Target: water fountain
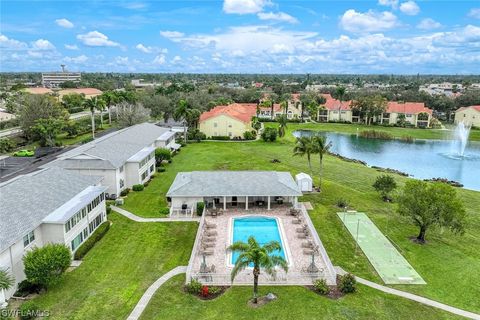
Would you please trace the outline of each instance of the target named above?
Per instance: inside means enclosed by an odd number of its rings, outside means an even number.
[[[462,157],[464,156],[465,149],[467,145],[471,127],[468,125],[466,125],[463,121],[458,123],[455,129],[454,135],[457,146],[457,150],[456,151],[459,156]]]

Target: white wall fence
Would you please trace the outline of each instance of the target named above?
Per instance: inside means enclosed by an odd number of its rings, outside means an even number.
[[[204,207],[197,231],[197,232],[191,253],[191,257],[190,257],[186,273],[186,283],[190,282],[192,276],[192,272],[193,264],[196,252],[196,248],[198,248],[200,243],[200,240],[202,236],[206,213],[206,208]]]
[[[324,279],[327,281],[326,272],[308,273],[298,273],[279,271],[275,277],[273,277],[261,271],[259,279],[259,285],[312,285],[315,280],[320,279]],[[253,275],[251,271],[241,271],[232,283],[230,274],[216,273],[195,273],[191,274],[191,277],[199,281],[205,285],[222,285],[226,286],[233,285],[253,285]]]

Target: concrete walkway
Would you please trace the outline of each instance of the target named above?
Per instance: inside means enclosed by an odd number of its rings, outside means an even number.
[[[187,269],[187,266],[178,266],[165,274],[153,283],[147,290],[143,295],[127,319],[128,320],[135,320],[139,319],[139,318],[151,299],[155,293],[159,288],[162,285],[171,278],[179,274],[185,273]]]
[[[472,319],[480,320],[480,314],[478,314],[467,311],[444,304],[427,298],[416,295],[406,292],[398,290],[375,283],[359,277],[355,276],[357,282],[383,292],[395,295],[418,302],[423,304],[455,314],[461,316]],[[335,268],[338,274],[342,275],[347,273],[342,268],[337,266]]]
[[[200,217],[196,217],[174,218],[148,218],[140,217],[128,211],[116,206],[112,205],[111,206],[112,210],[117,212],[122,215],[134,221],[139,222],[189,222],[194,221],[198,222],[200,221]]]

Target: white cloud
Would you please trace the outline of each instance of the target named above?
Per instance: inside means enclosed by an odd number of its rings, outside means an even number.
[[[379,5],[386,6],[391,6],[389,7],[396,8],[398,5],[398,0],[379,0],[378,3]]]
[[[77,45],[73,44],[73,45],[66,44],[64,45],[66,49],[71,50],[77,50],[79,49]]]
[[[179,56],[177,55],[172,59],[172,63],[174,63],[174,64],[179,62],[183,59]]]
[[[64,18],[60,19],[56,19],[55,21],[58,26],[65,28],[73,28],[74,26],[74,24],[70,21]]]
[[[114,60],[115,64],[120,65],[124,65],[124,66],[129,64],[129,57],[116,56]]]
[[[55,48],[55,47],[52,43],[47,40],[43,39],[39,39],[33,42],[32,43],[32,49],[37,50],[54,50]]]
[[[105,35],[97,31],[92,31],[85,34],[81,34],[77,35],[77,39],[81,41],[84,45],[88,46],[97,47],[103,47],[107,46],[112,47],[119,46],[119,44],[113,41],[109,40],[109,38]]]
[[[272,4],[269,0],[224,0],[223,7],[223,12],[230,14],[253,14],[261,12],[267,6]]]
[[[145,53],[151,53],[152,51],[152,47],[145,46],[142,44],[137,44],[136,49]]]
[[[269,20],[286,22],[294,24],[294,23],[298,23],[298,20],[294,17],[286,13],[282,12],[272,13],[274,12],[261,12],[257,14],[257,15],[260,20]]]
[[[123,7],[128,9],[135,10],[143,9],[147,7],[147,4],[143,2],[130,2],[132,3],[127,3],[123,5]]]
[[[475,19],[480,19],[480,8],[473,8],[469,11],[468,16]]]
[[[168,39],[180,38],[184,36],[184,33],[176,31],[160,31],[160,35]]]
[[[88,61],[88,57],[85,55],[80,55],[76,57],[68,57],[68,56],[64,58],[64,61],[70,63],[79,64],[83,64]]]
[[[9,38],[6,36],[2,34],[0,34],[0,48],[5,49],[12,49],[16,50],[25,49],[27,48],[27,44],[23,42],[13,39]]]
[[[420,9],[418,5],[413,1],[407,1],[400,4],[400,11],[408,15],[417,15],[420,11]]]
[[[393,13],[387,11],[381,12],[375,12],[371,10],[364,13],[355,11],[354,8],[346,11],[343,15],[340,20],[340,26],[345,30],[356,33],[365,33],[372,32],[385,31],[393,28],[399,25],[397,18]]]
[[[430,18],[426,18],[422,20],[421,21],[417,26],[417,28],[424,30],[428,30],[437,29],[443,26],[438,22]]]
[[[154,60],[152,61],[154,64],[158,64],[160,65],[164,64],[166,60],[165,55],[161,54],[163,55],[160,55],[156,56]]]

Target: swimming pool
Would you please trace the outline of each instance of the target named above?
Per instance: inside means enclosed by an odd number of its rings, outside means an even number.
[[[249,216],[247,217],[233,218],[233,228],[232,243],[239,241],[247,242],[247,241],[250,236],[254,236],[257,241],[262,245],[272,241],[278,241],[281,245],[281,250],[273,253],[274,254],[286,258],[285,253],[284,246],[280,232],[279,226],[276,218],[273,218],[261,216]],[[238,257],[239,253],[233,252],[231,259],[231,264],[235,264]]]

